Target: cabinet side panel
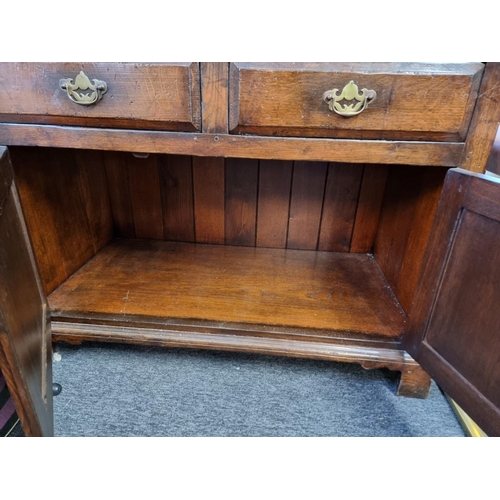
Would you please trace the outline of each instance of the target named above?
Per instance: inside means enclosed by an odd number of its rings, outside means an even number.
[[[408,313],[412,302],[425,250],[429,237],[446,172],[432,168],[408,167],[402,168],[390,167],[389,173],[375,245],[374,254],[379,265],[404,310]]]
[[[12,148],[11,155],[26,221],[31,238],[44,289],[47,294],[51,292],[91,258],[111,239],[112,227],[112,220],[107,191],[100,156],[88,155],[77,150],[34,149],[30,148]]]

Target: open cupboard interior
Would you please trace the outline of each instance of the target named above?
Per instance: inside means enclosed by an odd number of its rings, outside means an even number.
[[[133,342],[223,348],[335,359],[354,342],[358,358],[364,350],[367,365],[386,356],[386,364],[399,370],[405,361],[401,341],[430,230],[447,168],[221,158],[155,154],[140,158],[130,153],[46,148],[12,147],[10,151],[16,180],[43,287],[48,297],[54,339],[77,342],[92,339]]]

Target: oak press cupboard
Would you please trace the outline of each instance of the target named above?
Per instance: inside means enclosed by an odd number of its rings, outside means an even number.
[[[51,341],[81,342],[90,340],[238,351],[359,363],[369,369],[382,367],[401,372],[398,395],[426,398],[431,376],[490,435],[500,435],[500,181],[483,173],[500,118],[500,65],[496,63],[0,63],[0,364],[27,435],[52,435]]]

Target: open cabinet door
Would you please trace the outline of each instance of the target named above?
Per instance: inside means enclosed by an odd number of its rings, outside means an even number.
[[[5,378],[25,433],[31,436],[53,436],[53,412],[50,327],[46,299],[41,284],[13,176],[13,170],[6,148],[0,146],[0,368]]]
[[[409,321],[409,330],[404,340],[404,346],[449,396],[453,398],[489,436],[500,436],[500,179],[453,168],[448,172],[434,223]]]

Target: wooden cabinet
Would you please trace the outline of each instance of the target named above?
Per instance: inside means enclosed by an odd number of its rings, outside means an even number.
[[[4,85],[0,94],[0,143],[9,147],[3,154],[0,229],[4,250],[0,257],[2,283],[1,364],[9,373],[25,428],[32,434],[50,434],[50,396],[39,390],[50,378],[48,338],[73,342],[93,340],[244,351],[360,363],[366,368],[384,367],[402,372],[398,394],[425,398],[430,382],[426,369],[489,434],[500,434],[498,320],[494,307],[500,275],[496,261],[486,250],[498,244],[500,184],[474,173],[483,171],[500,116],[497,93],[500,70],[497,64],[286,64],[202,63],[198,65],[70,65],[73,70],[93,71],[89,77],[104,81],[113,74],[101,99],[89,106],[71,101],[57,78],[40,83],[44,101],[51,92],[62,103],[59,111],[35,100],[17,102],[20,86]],[[0,65],[0,76],[9,83],[67,70],[66,65]],[[333,111],[323,93],[338,88],[339,106],[362,111],[348,118]],[[352,82],[361,90],[374,91],[367,105],[352,101]],[[28,306],[19,293],[31,294],[30,313],[38,321],[24,324],[22,308]]]

